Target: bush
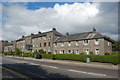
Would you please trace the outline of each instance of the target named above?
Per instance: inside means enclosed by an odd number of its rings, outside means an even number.
[[[7,52],[2,53],[5,55],[7,55]]]
[[[23,57],[29,57],[30,56],[29,53],[23,53]],[[22,57],[22,53],[18,56]]]
[[[79,54],[81,55],[71,54],[56,54],[55,56],[55,60],[56,59],[68,60],[72,60],[79,61],[86,62],[86,57],[87,59],[88,55],[83,55]]]
[[[9,51],[8,53],[7,51],[7,55],[13,55],[14,52],[13,51]]]
[[[55,56],[55,59],[62,60],[70,60],[79,61],[86,62],[86,59],[89,58],[90,58],[91,62],[96,62],[109,63],[115,64],[115,65],[120,63],[120,61],[118,57],[120,57],[120,54],[112,55],[85,55],[81,54],[83,55],[79,54],[80,55],[72,54],[55,54],[54,58]],[[51,54],[42,54],[43,58],[53,59],[53,55]]]
[[[119,54],[120,54],[120,51],[112,51],[111,53],[112,55]]]
[[[21,50],[19,48],[15,48],[15,55],[20,55],[21,54]]]
[[[82,52],[81,55],[86,55],[86,52]]]
[[[91,52],[90,51],[90,55],[93,55],[95,53]]]
[[[105,55],[110,55],[110,53],[109,52],[105,52]]]
[[[91,55],[90,57],[92,62],[96,62],[109,63],[115,64],[115,65],[120,63],[120,61],[118,57],[120,57],[120,54],[116,54],[118,55]]]
[[[50,52],[48,52],[48,54],[53,54]]]
[[[43,58],[53,59],[53,54],[41,54]]]

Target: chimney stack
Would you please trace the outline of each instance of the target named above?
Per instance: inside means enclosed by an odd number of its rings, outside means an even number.
[[[24,38],[24,36],[21,37]]]
[[[70,33],[66,32],[66,36],[69,36],[69,34]]]
[[[97,28],[93,27],[93,31],[96,31],[96,29]]]
[[[34,35],[32,32],[31,35]]]
[[[56,31],[56,28],[53,28],[52,31]]]
[[[38,33],[39,34],[41,34],[40,30]]]

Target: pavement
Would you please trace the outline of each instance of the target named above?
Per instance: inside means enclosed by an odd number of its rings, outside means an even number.
[[[73,65],[81,66],[86,67],[100,68],[107,69],[113,69],[118,70],[119,66],[120,65],[115,65],[108,63],[104,63],[94,62],[86,63],[78,61],[62,60],[58,60],[46,59],[45,58],[41,59],[37,59],[29,57],[19,57],[15,56],[13,57],[15,58],[20,58],[24,59],[33,60],[44,62],[49,62],[62,64]],[[8,56],[6,57],[12,57],[14,56]]]

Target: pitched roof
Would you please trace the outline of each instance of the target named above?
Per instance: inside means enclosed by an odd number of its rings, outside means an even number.
[[[55,41],[53,42],[61,42],[74,41],[82,40],[89,39],[94,39],[101,38],[105,37],[105,36],[95,31],[91,31],[93,32],[86,32],[77,34],[67,35],[68,36],[63,36],[59,38]]]

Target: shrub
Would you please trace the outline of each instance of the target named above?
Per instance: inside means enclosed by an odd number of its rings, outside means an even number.
[[[81,54],[83,55],[79,54],[80,55],[72,54],[55,54],[54,58],[55,56],[55,59],[62,60],[70,60],[79,61],[86,62],[86,59],[89,57],[91,61],[92,62],[96,62],[109,63],[115,64],[115,65],[120,63],[120,61],[118,57],[120,57],[120,54],[112,55],[85,55]],[[51,54],[42,54],[43,58],[53,59],[53,55]]]
[[[112,51],[111,53],[112,55],[119,54],[120,54],[120,51]]]
[[[81,55],[86,55],[86,52],[82,52]]]
[[[91,51],[90,54],[91,55],[95,54]]]
[[[2,53],[5,55],[7,55],[7,52]]]
[[[56,54],[55,56],[55,60],[56,59],[69,60],[81,61],[86,62],[86,58],[89,57],[87,55],[83,55],[79,54],[81,55],[71,54]]]
[[[48,52],[48,54],[53,54],[50,52]]]
[[[8,53],[7,51],[7,55],[13,55],[14,52],[13,51],[9,51]]]
[[[30,56],[29,53],[23,53],[23,57],[29,57]],[[22,53],[18,56],[22,57]]]
[[[109,52],[105,52],[105,55],[110,55],[110,53]]]
[[[15,48],[15,55],[20,55],[21,54],[21,50],[19,48]]]
[[[53,59],[53,54],[41,54],[42,55],[42,59],[43,58]]]
[[[42,54],[46,54],[46,51],[45,51],[41,49],[40,51],[39,49],[39,53]]]

